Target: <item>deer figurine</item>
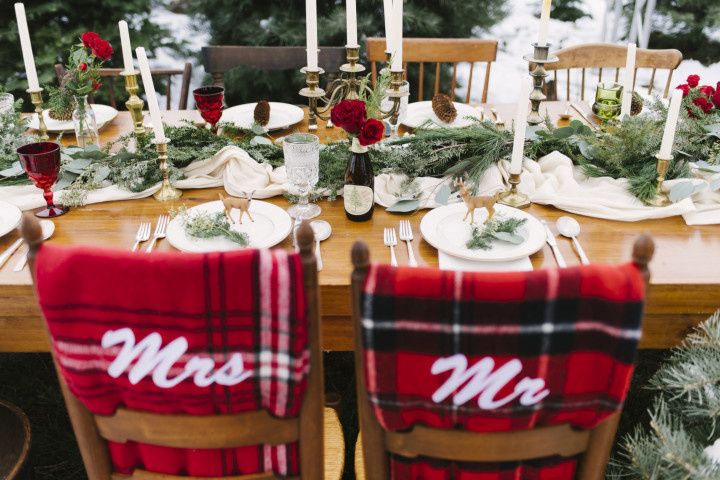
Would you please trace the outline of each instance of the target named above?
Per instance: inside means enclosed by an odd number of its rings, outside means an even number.
[[[464,181],[461,177],[454,182],[455,186],[459,187],[460,195],[464,202],[467,208],[467,213],[463,219],[463,223],[470,215],[471,221],[471,225],[475,223],[474,218],[474,213],[476,209],[482,208],[486,208],[488,212],[488,216],[483,223],[484,224],[494,217],[495,211],[494,207],[497,201],[497,194],[492,196],[472,196],[464,183]]]
[[[219,193],[219,197],[223,205],[225,215],[230,223],[235,223],[231,216],[231,213],[234,208],[240,209],[239,223],[242,224],[242,220],[245,213],[253,223],[254,221],[249,211],[250,204],[251,204],[254,191],[249,194],[246,194],[244,198],[232,197],[230,196],[226,197]]]

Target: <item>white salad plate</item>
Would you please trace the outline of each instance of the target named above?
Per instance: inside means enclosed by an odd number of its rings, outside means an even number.
[[[472,125],[473,121],[467,117],[481,119],[481,112],[471,105],[455,102],[454,103],[458,113],[456,119],[451,123],[446,123],[440,120],[434,112],[432,108],[432,101],[423,101],[409,104],[407,108],[407,114],[401,123],[410,128],[416,129],[429,121],[431,127],[436,126],[456,128],[466,127]]]
[[[245,214],[241,223],[237,223],[241,212],[237,209],[232,210],[231,216],[235,223],[230,227],[234,230],[246,233],[249,238],[248,248],[269,248],[281,242],[288,236],[292,229],[292,219],[285,210],[273,204],[257,200],[252,200],[249,211],[254,221],[250,220]],[[223,237],[205,239],[192,237],[187,235],[180,216],[176,216],[168,225],[167,238],[171,245],[182,251],[198,253],[235,250],[245,248]],[[224,212],[223,203],[219,200],[198,205],[189,209],[187,214],[191,216],[196,212],[211,213]]]
[[[101,129],[113,120],[118,114],[117,110],[110,106],[98,104],[90,104],[95,114],[98,129]],[[43,110],[43,116],[49,133],[74,133],[74,125],[72,120],[63,121],[54,119],[49,116],[49,110]],[[29,123],[29,127],[36,130],[39,128],[37,115],[32,115]]]
[[[478,261],[493,262],[500,262],[520,259],[532,255],[542,248],[546,239],[546,231],[541,222],[533,216],[521,210],[499,204],[495,204],[496,216],[507,218],[523,218],[528,221],[520,227],[519,234],[526,238],[524,242],[518,245],[497,240],[492,242],[492,248],[488,250],[477,249],[473,250],[466,247],[467,241],[471,238],[472,228],[470,220],[462,221],[468,210],[464,203],[455,203],[433,209],[425,215],[420,224],[420,230],[425,240],[431,245],[440,251],[459,258]],[[485,208],[474,211],[476,224],[480,225],[489,216]]]
[[[265,128],[269,131],[279,130],[288,128],[302,121],[305,114],[303,109],[295,105],[276,102],[269,102],[270,106],[270,116],[269,121]],[[254,122],[254,111],[257,103],[249,103],[228,108],[223,111],[221,122],[229,122],[235,124],[238,128],[250,129]]]
[[[0,238],[15,229],[20,223],[22,215],[20,209],[14,205],[0,200]]]

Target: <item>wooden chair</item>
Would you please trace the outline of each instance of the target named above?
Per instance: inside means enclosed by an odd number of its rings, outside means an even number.
[[[13,480],[23,478],[22,475],[28,456],[31,444],[31,430],[29,421],[24,412],[14,405],[0,400],[0,478],[7,480]]]
[[[201,480],[201,477],[167,475],[136,469],[132,475],[123,475],[113,471],[106,441],[124,443],[128,441],[186,449],[219,449],[261,444],[276,445],[299,441],[301,479],[321,480],[328,479],[337,480],[341,479],[344,460],[344,444],[337,414],[323,404],[324,388],[319,309],[319,295],[313,233],[308,222],[298,228],[297,239],[301,258],[309,327],[310,370],[304,399],[299,417],[290,419],[275,418],[264,410],[250,411],[234,414],[199,416],[176,414],[159,414],[120,407],[113,416],[94,415],[68,388],[54,352],[53,358],[68,411],[84,463],[90,480]],[[42,241],[40,225],[30,214],[24,216],[21,228],[23,238],[29,246],[28,262],[35,282],[35,259]],[[267,480],[278,478],[271,473],[221,477],[227,480]],[[324,441],[323,430],[330,431],[340,437]],[[322,459],[331,452],[337,458]],[[326,469],[324,465],[335,467]]]
[[[620,81],[620,70],[626,66],[627,46],[611,44],[583,44],[562,49],[554,53],[560,60],[556,63],[546,64],[546,70],[553,72],[554,83],[555,87],[552,93],[555,99],[559,99],[557,88],[559,82],[558,71],[565,70],[566,80],[566,99],[570,102],[571,90],[570,84],[571,78],[571,69],[581,69],[581,100],[585,100],[586,70],[591,69],[598,69],[598,83],[603,81],[605,70],[614,70],[614,75],[606,76],[605,80]],[[648,95],[652,94],[657,70],[668,70],[667,78],[663,92],[663,98],[668,97],[674,72],[684,58],[681,52],[673,49],[665,50],[659,50],[637,49],[636,66],[633,81],[634,87],[638,69],[651,69],[650,79],[647,91]]]
[[[496,40],[424,38],[403,38],[403,67],[407,76],[407,63],[419,63],[418,101],[424,101],[424,63],[435,63],[435,76],[433,96],[440,92],[441,63],[452,63],[453,67],[452,82],[448,94],[455,99],[457,69],[458,63],[466,62],[470,63],[470,73],[468,81],[465,103],[470,103],[473,80],[474,67],[476,62],[481,62],[486,64],[481,104],[487,102],[492,62],[496,61],[498,44]],[[387,44],[385,38],[367,38],[367,58],[370,63],[373,83],[376,79],[378,70],[378,62],[382,66],[386,61],[385,49]]]
[[[190,83],[192,75],[192,64],[187,61],[182,69],[152,69],[151,72],[154,77],[165,77],[166,110],[172,110],[172,87],[173,77],[177,75],[181,75],[181,81],[180,96],[178,104],[178,110],[186,110],[188,100]],[[111,106],[117,109],[117,101],[114,87],[116,78],[120,77],[120,73],[124,70],[119,68],[104,68],[100,70],[100,76],[105,79],[107,84],[109,97]],[[55,64],[56,75],[59,83],[61,82],[66,70],[62,64]],[[119,81],[123,86],[125,81],[121,78]]]
[[[225,73],[239,66],[246,66],[268,71],[299,69],[306,65],[306,51],[305,47],[267,46],[207,46],[202,48],[203,64],[206,72],[212,75],[213,85],[224,86]],[[326,73],[333,74],[339,71],[339,67],[346,62],[346,51],[344,47],[320,47],[318,63],[320,68],[324,69]]]
[[[355,460],[356,479],[389,480],[388,461],[388,452],[408,458],[424,457],[459,462],[514,462],[555,456],[568,457],[582,455],[576,476],[577,480],[603,480],[606,466],[614,441],[620,417],[620,411],[612,414],[592,430],[578,430],[567,424],[542,427],[526,430],[489,433],[477,433],[455,429],[451,430],[439,429],[418,425],[408,431],[398,432],[384,430],[376,418],[373,408],[368,400],[364,371],[364,353],[361,322],[361,294],[370,263],[368,246],[360,240],[353,245],[352,258],[354,269],[352,276],[353,308],[353,320],[355,332],[355,359],[358,411],[361,435],[356,443]],[[635,241],[632,258],[644,277],[646,286],[650,283],[648,265],[654,253],[654,243],[649,235],[642,235]]]

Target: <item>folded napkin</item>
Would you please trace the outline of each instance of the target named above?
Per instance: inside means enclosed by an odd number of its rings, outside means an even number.
[[[517,260],[501,262],[486,262],[469,260],[456,257],[440,251],[438,252],[439,266],[440,270],[447,270],[467,272],[509,272],[532,271],[533,267],[529,257],[525,257]]]

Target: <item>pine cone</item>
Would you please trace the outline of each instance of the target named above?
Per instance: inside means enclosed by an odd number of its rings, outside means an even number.
[[[457,111],[450,97],[444,94],[437,94],[432,100],[432,108],[436,116],[442,121],[446,123],[452,123],[457,117]]]
[[[254,119],[257,124],[264,127],[268,124],[270,117],[270,103],[266,100],[260,100],[256,105],[254,111]]]
[[[636,92],[632,92],[631,112],[631,116],[635,116],[641,113],[644,107],[644,101],[640,94]]]

